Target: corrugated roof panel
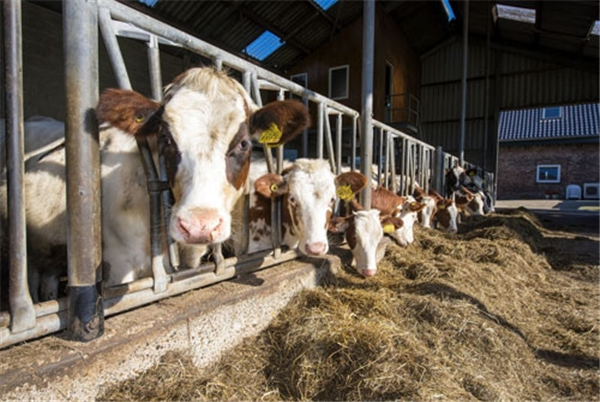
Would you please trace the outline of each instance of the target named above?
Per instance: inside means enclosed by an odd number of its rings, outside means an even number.
[[[537,140],[596,136],[600,135],[600,104],[584,104],[582,105],[573,105],[561,106],[563,116],[559,118],[543,118],[543,108],[501,112],[499,120],[499,141]]]

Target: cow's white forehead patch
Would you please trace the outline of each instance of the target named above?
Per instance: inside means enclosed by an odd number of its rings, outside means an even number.
[[[383,229],[379,220],[380,210],[372,209],[368,211],[359,211],[354,213],[355,217],[355,222],[357,242],[362,247],[367,248],[372,247],[374,252],[383,235]]]

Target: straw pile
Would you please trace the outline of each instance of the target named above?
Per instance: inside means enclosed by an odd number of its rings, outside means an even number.
[[[324,286],[299,294],[262,334],[242,343],[209,368],[198,370],[184,354],[168,353],[158,365],[134,379],[110,387],[98,400],[121,400],[222,401],[329,400],[576,401],[599,399],[599,333],[598,244],[595,240],[547,230],[526,210],[514,210],[504,214],[496,214],[466,221],[457,236],[416,228],[415,243],[405,249],[390,245],[375,277],[363,280],[349,268],[331,275]],[[588,251],[577,254],[578,248]]]

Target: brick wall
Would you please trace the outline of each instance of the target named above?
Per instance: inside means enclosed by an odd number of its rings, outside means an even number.
[[[568,145],[509,146],[501,146],[499,152],[499,161],[497,179],[497,189],[498,199],[544,199],[546,192],[553,191],[558,192],[560,198],[564,200],[567,184],[577,184],[583,189],[583,183],[598,183],[600,172],[599,166],[600,162],[598,144],[588,144]],[[536,169],[539,164],[561,165],[560,183],[536,183]]]

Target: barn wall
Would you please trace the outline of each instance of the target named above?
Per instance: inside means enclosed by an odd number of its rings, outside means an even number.
[[[560,64],[556,60],[491,48],[489,56],[490,73],[486,84],[487,51],[484,43],[472,40],[469,44],[468,65],[465,146],[465,159],[472,163],[485,164],[487,170],[495,171],[495,157],[497,136],[495,110],[510,110],[557,105],[597,102],[599,98],[598,70],[589,64],[571,65]],[[462,93],[461,85],[462,69],[462,40],[458,38],[422,57],[421,95],[422,140],[435,145],[441,145],[446,151],[456,154],[460,152],[460,124]],[[486,96],[488,96],[488,133],[485,137]],[[487,143],[485,154],[483,146],[487,139]]]
[[[22,2],[22,9],[24,112],[25,118],[35,115],[47,115],[62,121],[65,117],[64,65],[62,36],[62,15],[29,2]],[[151,95],[147,52],[147,48],[145,43],[120,37],[119,41],[129,73],[131,82],[134,89],[147,96]],[[117,86],[107,54],[101,37],[99,34],[100,46],[100,62],[99,71],[100,89]],[[161,60],[163,83],[167,83],[177,74],[183,70],[182,60],[162,52]]]
[[[385,112],[385,73],[386,59],[394,66],[394,93],[403,93],[410,92],[418,96],[420,60],[395,22],[386,15],[380,8],[376,8],[373,94],[373,111],[375,119],[384,122]],[[358,111],[362,109],[362,49],[363,19],[360,18],[343,30],[329,42],[315,51],[303,61],[299,63],[289,72],[289,76],[301,73],[307,73],[308,88],[323,95],[328,96],[328,80],[329,68],[344,65],[349,65],[350,80],[349,89],[349,98],[341,100],[339,102]]]
[[[600,176],[600,157],[598,151],[598,143],[592,144],[568,144],[525,146],[500,146],[497,182],[498,199],[538,199],[545,198],[546,191],[557,191],[560,197],[564,199],[567,185],[576,184],[583,188],[583,183],[597,183]],[[561,183],[536,183],[536,169],[538,164],[559,164],[561,168]]]

